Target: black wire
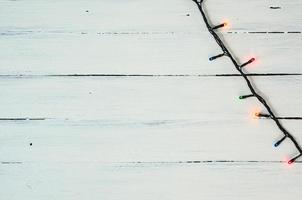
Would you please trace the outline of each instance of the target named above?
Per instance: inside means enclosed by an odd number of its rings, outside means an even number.
[[[195,2],[199,9],[208,30],[214,38],[217,44],[219,45],[225,56],[229,57],[235,67],[240,74],[245,80],[251,92],[266,109],[269,114],[271,119],[275,122],[277,126],[284,135],[286,137],[290,139],[300,154],[288,162],[291,163],[293,162],[302,155],[302,150],[299,144],[295,138],[286,130],[274,113],[271,108],[263,97],[259,94],[256,91],[253,86],[247,75],[243,71],[241,67],[237,62],[224,43],[221,39],[213,29],[209,22],[209,21],[202,6],[203,0],[199,1],[195,0],[192,0]]]

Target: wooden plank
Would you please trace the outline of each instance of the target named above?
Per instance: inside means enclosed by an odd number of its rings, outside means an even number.
[[[0,39],[1,46],[5,47],[5,51],[0,51],[0,74],[73,74],[77,73],[84,74],[90,73],[111,74],[207,74],[236,73],[235,69],[227,64],[227,59],[223,59],[210,63],[207,58],[220,52],[212,37],[208,34],[197,10],[192,2],[176,1],[167,11],[162,7],[171,2],[161,3],[152,2],[155,12],[150,7],[151,3],[147,1],[127,3],[122,4],[126,6],[125,10],[138,6],[137,10],[129,15],[121,15],[123,20],[118,20],[114,24],[105,19],[109,16],[118,16],[121,7],[108,10],[116,5],[112,2],[104,1],[79,1],[67,10],[68,1],[54,1],[46,3],[36,2],[31,4],[20,1],[3,1],[3,14],[11,17],[9,23],[4,16],[0,16],[2,27]],[[301,73],[301,69],[298,64],[299,54],[293,53],[301,50],[300,34],[264,34],[251,35],[225,34],[225,38],[236,56],[243,62],[250,56],[256,56],[259,60],[257,66],[251,69],[251,72],[262,73]],[[152,27],[144,17],[139,23],[133,20],[144,16],[149,18],[154,17],[153,12],[157,13],[155,20],[161,23],[153,23]],[[26,9],[29,5],[34,6],[37,12],[30,12]],[[99,20],[104,20],[107,26],[96,26]],[[93,14],[87,13],[85,7],[94,8]],[[260,2],[247,4],[245,6],[259,6]],[[190,8],[194,15],[190,16],[185,15]],[[34,19],[43,14],[43,22]],[[219,18],[214,11],[213,19]],[[234,17],[241,16],[243,11],[238,13]],[[150,29],[142,28],[143,24]],[[61,16],[59,21],[55,16]],[[63,15],[66,11],[70,15]]]
[[[43,117],[47,118],[72,119],[106,119],[109,115],[111,119],[122,119],[137,120],[141,118],[141,115],[155,119],[192,119],[200,117],[208,120],[208,114],[212,114],[219,113],[229,115],[245,115],[249,112],[250,108],[260,104],[253,98],[241,102],[238,98],[239,95],[249,94],[249,91],[243,78],[239,77],[192,77],[30,77],[19,78],[11,77],[2,78],[0,86],[3,96],[0,100],[1,117],[31,117],[36,118]],[[265,96],[276,110],[279,116],[289,116],[302,115],[302,109],[300,105],[302,98],[302,94],[300,85],[302,81],[302,77],[298,76],[294,77],[289,76],[269,77],[253,77],[252,79],[255,85]]]
[[[7,30],[26,31],[30,30],[35,31],[39,30],[44,31],[49,29],[64,31],[86,30],[109,31],[125,30],[144,31],[152,30],[171,31],[184,31],[192,25],[192,19],[185,14],[189,14],[194,17],[199,17],[199,13],[192,1],[182,0],[173,1],[173,0],[162,1],[158,0],[152,1],[128,1],[116,3],[111,1],[99,1],[93,0],[89,1],[79,0],[75,2],[65,1],[38,2],[34,0],[25,1],[1,1],[1,11],[0,18],[2,26],[2,30],[7,31]],[[229,21],[233,30],[274,31],[301,31],[301,11],[302,5],[299,0],[295,0],[288,2],[284,2],[279,0],[274,2],[268,1],[264,2],[260,0],[250,1],[235,0],[227,4],[222,0],[217,0],[213,1],[207,1],[205,4],[209,14],[213,23],[218,23],[225,19]],[[270,6],[281,7],[278,11],[270,9]]]
[[[75,35],[61,34],[44,34],[32,37],[24,36],[0,37],[1,45],[6,47],[6,51],[1,51],[0,56],[1,74],[85,74],[89,73],[110,74],[198,74],[204,72],[201,66],[206,66],[210,67],[207,55],[207,50],[203,49],[203,45],[212,39],[208,36],[204,38],[199,35],[192,39],[190,34],[175,34],[171,33],[155,34],[150,33],[146,34],[140,33],[136,34],[100,35],[96,33],[88,35],[81,35],[80,33]],[[212,41],[214,54],[216,47]],[[235,72],[234,68],[227,71]]]
[[[172,162],[207,161],[223,160],[230,161],[284,161],[296,155],[297,153],[292,144],[287,141],[278,148],[274,148],[273,145],[282,135],[271,121],[252,121],[231,119],[233,120],[222,120],[186,122],[147,121],[139,122],[94,121],[54,121],[34,122],[30,121],[24,122],[0,122],[1,132],[1,162],[16,162],[25,163],[32,162],[36,163],[47,162],[108,162],[112,163],[119,162]],[[286,124],[292,130],[295,137],[301,141],[301,123],[296,121],[291,121]]]
[[[50,77],[38,78],[1,78],[1,90],[3,96],[0,101],[1,118],[47,118],[41,121],[1,121],[2,141],[1,159],[11,161],[38,161],[42,160],[77,161],[87,161],[92,160],[113,162],[118,161],[176,161],[205,159],[256,160],[280,160],[286,155],[296,153],[289,143],[280,150],[276,151],[272,149],[272,143],[282,136],[272,121],[254,119],[252,113],[262,109],[254,98],[244,101],[237,100],[240,94],[246,94],[247,89],[241,77],[235,77],[223,78],[224,84],[220,83],[221,77],[118,77],[70,77],[66,78]],[[299,86],[302,79],[298,77],[293,81],[289,81],[290,77],[259,77],[254,79],[268,96],[278,115],[292,116],[301,115],[302,111],[300,105],[302,96],[299,92]],[[284,121],[285,125],[300,141],[302,127],[300,121]],[[291,100],[286,97],[287,93],[291,93]],[[29,146],[30,141],[34,141],[34,147]],[[278,88],[273,87],[275,83],[281,84]],[[96,151],[102,156],[96,158]]]
[[[27,36],[0,37],[1,44],[6,47],[6,51],[0,52],[0,58],[1,74],[118,74],[208,74],[237,73],[237,72],[226,57],[212,62],[208,61],[209,57],[220,53],[219,48],[208,34],[169,34],[129,35],[113,35],[101,36],[96,34],[92,35],[69,35],[63,34],[34,36],[32,39]],[[252,57],[257,57],[257,63],[247,67],[247,71],[258,73],[302,73],[301,68],[299,66],[299,54],[293,53],[301,51],[301,44],[300,36],[280,35],[244,35],[240,36],[233,34],[225,34],[224,37],[227,42],[234,53],[242,63]],[[205,49],[204,44],[211,44],[211,46]]]
[[[1,9],[0,20],[2,31],[14,31],[25,34],[31,31],[35,33],[40,31],[45,32],[53,31],[64,32],[91,31],[97,32],[106,31],[148,31],[184,31],[192,22],[186,15],[189,9],[194,7],[191,1],[185,1],[181,0],[175,1],[171,0],[165,1],[155,0],[151,2],[146,0],[142,1],[137,1],[129,0],[117,3],[112,1],[85,0],[69,1],[65,0],[61,1],[57,0],[47,2],[32,0],[26,1],[1,1],[0,4]]]
[[[187,165],[179,164],[158,164],[154,163],[140,164],[101,164],[93,162],[83,163],[60,163],[47,162],[43,163],[28,163],[21,165],[0,165],[1,172],[3,172],[1,176],[5,183],[6,190],[0,190],[0,196],[5,199],[31,199],[35,198],[42,199],[87,199],[148,199],[159,198],[164,200],[179,199],[233,199],[237,198],[245,200],[264,199],[271,199],[282,200],[288,198],[294,198],[301,195],[301,191],[299,186],[300,182],[301,167],[297,166],[290,169],[283,165],[277,164],[214,164],[191,164]]]

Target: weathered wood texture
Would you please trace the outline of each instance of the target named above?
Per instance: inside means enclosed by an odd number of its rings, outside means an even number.
[[[202,199],[298,199],[301,195],[301,163],[290,167],[279,162],[295,155],[295,148],[287,141],[279,148],[273,148],[273,143],[282,136],[273,122],[265,119],[255,119],[252,114],[263,109],[255,99],[239,100],[238,96],[249,92],[242,77],[214,76],[218,74],[233,74],[237,72],[226,57],[210,63],[208,57],[221,52],[206,29],[199,12],[191,0],[146,1],[125,0],[121,1],[97,0],[10,1],[2,0],[0,4],[0,162],[0,199],[10,200],[29,199],[49,200],[54,199]],[[245,68],[250,73],[302,73],[300,61],[302,44],[301,33],[288,33],[302,31],[301,14],[302,3],[298,0],[287,2],[281,1],[214,0],[205,2],[208,14],[214,24],[227,20],[232,24],[230,28],[220,33],[238,59],[243,62],[251,56],[256,56],[257,62]],[[302,116],[302,75],[285,76],[262,76],[252,77],[253,83],[270,103],[278,116]],[[302,143],[302,122],[295,120],[281,120],[287,129]],[[76,74],[105,76],[66,76]],[[286,33],[248,33],[281,31]],[[270,6],[280,6],[282,9],[270,9]],[[141,76],[111,76],[115,75],[137,75]],[[141,75],[163,75],[159,76],[145,76]]]

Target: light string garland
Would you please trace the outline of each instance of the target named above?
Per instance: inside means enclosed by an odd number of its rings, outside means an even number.
[[[277,117],[274,113],[271,108],[266,101],[256,90],[253,86],[250,79],[248,78],[248,74],[244,74],[243,68],[248,65],[255,61],[255,58],[252,58],[246,62],[240,65],[238,63],[225,44],[215,31],[220,28],[224,27],[228,24],[224,23],[215,26],[211,26],[203,8],[203,4],[204,0],[193,0],[197,5],[209,32],[214,38],[217,43],[221,49],[223,53],[209,58],[210,62],[224,56],[228,57],[232,62],[235,67],[240,74],[245,80],[247,85],[250,90],[251,94],[240,96],[239,99],[246,99],[251,97],[255,97],[267,110],[268,114],[260,113],[255,113],[255,116],[261,118],[268,118],[274,121],[277,126],[284,135],[284,136],[273,145],[277,148],[284,140],[288,139],[292,142],[298,151],[298,155],[292,158],[288,161],[288,165],[294,163],[298,158],[302,156],[302,151],[301,147],[297,141],[284,127],[278,119],[287,119],[285,118]]]

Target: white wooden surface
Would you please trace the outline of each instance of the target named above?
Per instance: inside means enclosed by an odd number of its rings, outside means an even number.
[[[273,148],[273,143],[282,136],[272,121],[255,119],[253,113],[262,109],[256,99],[239,100],[238,96],[249,92],[241,77],[218,77],[214,74],[232,74],[236,72],[230,62],[225,58],[209,63],[208,57],[221,52],[206,30],[196,6],[189,0],[168,0],[164,1],[130,0],[111,1],[107,0],[54,0],[50,1],[34,0],[14,1],[0,0],[0,119],[0,174],[1,182],[0,199],[8,200],[31,199],[43,200],[58,199],[174,199],[298,199],[301,195],[301,163],[290,166],[278,162],[295,155],[295,148],[287,141],[279,148]],[[301,53],[301,33],[249,34],[253,31],[302,31],[301,16],[302,1],[296,0],[286,2],[282,1],[212,0],[205,3],[212,22],[216,24],[226,19],[232,26],[221,33],[235,55],[243,62],[251,56],[256,56],[258,61],[245,69],[252,73],[302,73],[300,61]],[[302,116],[302,75],[288,76],[267,76],[253,77],[253,82],[269,101],[279,116]],[[302,143],[302,121],[283,120],[284,125]],[[52,76],[74,74],[163,75],[159,76]],[[5,120],[14,118],[42,118],[45,120]],[[281,10],[271,10],[269,6],[281,6]],[[210,162],[206,161],[235,161],[231,162]],[[166,75],[188,75],[184,76],[170,76]]]

